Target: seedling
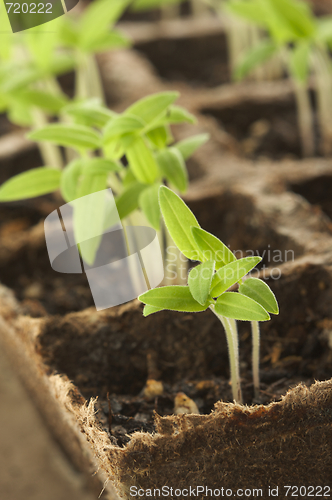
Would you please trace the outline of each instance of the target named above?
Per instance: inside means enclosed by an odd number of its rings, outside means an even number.
[[[201,228],[194,215],[182,200],[173,191],[162,185],[159,190],[159,201],[162,214],[167,228],[173,240],[179,249],[188,259],[201,262],[189,272],[188,286],[166,286],[150,290],[138,297],[145,305],[143,315],[147,316],[165,309],[182,312],[200,312],[209,308],[217,317],[225,329],[228,347],[233,398],[237,403],[242,403],[242,396],[240,383],[238,335],[236,320],[252,321],[253,353],[253,374],[255,394],[259,395],[259,331],[258,322],[270,320],[269,313],[278,314],[278,305],[274,295],[266,283],[257,278],[242,279],[261,261],[261,257],[247,257],[237,260],[234,254],[217,238]],[[238,286],[238,291],[228,291],[230,287]]]
[[[3,184],[0,189],[0,201],[10,201],[38,196],[52,192],[60,188],[64,200],[69,203],[78,198],[111,187],[116,197],[117,209],[122,220],[134,215],[134,211],[141,210],[152,227],[159,231],[161,218],[158,200],[158,189],[165,180],[181,193],[187,189],[188,177],[185,161],[209,137],[205,134],[191,137],[172,145],[173,140],[170,130],[171,123],[194,122],[195,118],[184,109],[174,104],[179,94],[175,92],[164,92],[151,95],[136,102],[120,115],[111,111],[95,100],[72,103],[65,108],[64,112],[72,117],[75,123],[48,125],[30,134],[31,139],[73,149],[78,157],[67,165],[61,172],[47,166],[31,170],[14,177]],[[85,234],[86,228],[84,213],[74,215],[75,234]],[[93,247],[89,250],[87,245],[83,256],[88,264],[93,262],[97,248]],[[105,214],[94,207],[90,207],[95,214],[95,224],[102,227]],[[86,239],[82,237],[78,241]]]
[[[10,120],[18,125],[41,127],[48,123],[49,117],[58,116],[61,108],[68,102],[67,96],[62,92],[57,80],[58,76],[71,70],[75,69],[75,98],[85,98],[98,97],[103,103],[104,97],[99,71],[95,59],[96,53],[130,45],[130,40],[114,28],[115,23],[128,5],[128,0],[97,0],[88,6],[79,18],[72,18],[70,14],[51,21],[49,32],[43,34],[44,27],[31,28],[22,35],[2,35],[3,41],[0,52],[0,111],[6,111]],[[62,168],[63,164],[60,151],[54,144],[38,143],[45,165]],[[0,2],[0,28],[10,32],[9,21],[3,11],[4,7]]]
[[[312,113],[308,85],[310,70],[315,77],[318,106],[318,113],[321,136],[321,152],[326,155],[331,153],[332,121],[332,67],[328,52],[332,42],[332,23],[331,18],[317,19],[311,11],[308,3],[301,0],[228,0],[226,4],[229,11],[233,14],[247,20],[267,32],[268,37],[247,52],[235,70],[235,77],[239,80],[277,54],[282,58],[286,72],[290,75],[293,80],[298,111],[298,121],[301,138],[303,156],[313,156],[315,148]]]

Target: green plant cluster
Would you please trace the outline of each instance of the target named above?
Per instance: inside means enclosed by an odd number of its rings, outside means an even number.
[[[331,154],[332,108],[332,65],[329,53],[332,47],[332,16],[327,16],[320,18],[315,17],[308,2],[301,0],[225,0],[225,9],[233,15],[245,20],[263,30],[266,36],[244,53],[234,72],[235,79],[240,80],[276,55],[279,55],[284,64],[285,71],[290,75],[294,82],[298,109],[298,119],[302,142],[303,156],[312,156],[315,151],[315,138],[313,128],[314,120],[312,115],[308,85],[310,73],[314,76],[318,102],[318,114],[321,136],[321,153],[326,154]]]
[[[188,177],[185,161],[208,137],[206,133],[188,138],[173,145],[174,140],[169,125],[184,122],[194,123],[196,119],[183,108],[174,104],[178,96],[178,92],[163,92],[151,95],[136,102],[121,114],[113,112],[94,99],[70,103],[62,111],[73,119],[73,123],[56,123],[47,125],[29,134],[30,139],[72,149],[76,157],[62,170],[47,166],[29,170],[10,179],[0,187],[0,201],[11,201],[44,195],[59,189],[65,201],[69,203],[76,199],[111,187],[114,193],[119,216],[124,219],[137,209],[141,209],[150,225],[158,230],[160,226],[160,211],[158,201],[158,190],[161,184],[166,181],[181,193],[187,191]],[[83,241],[87,230],[85,216],[86,210],[93,214],[96,226],[103,228],[105,213],[87,199],[87,205],[81,215],[75,214],[75,233],[77,241]],[[95,249],[83,256],[88,263],[93,261]]]
[[[274,295],[266,283],[259,279],[251,277],[243,281],[244,277],[261,261],[261,257],[247,257],[237,260],[235,256],[221,240],[201,228],[194,215],[182,200],[168,188],[162,185],[159,190],[159,201],[162,214],[167,228],[173,240],[179,249],[188,259],[202,262],[190,271],[187,286],[167,286],[151,290],[139,296],[139,300],[145,304],[144,311],[144,317],[165,309],[182,312],[202,312],[209,308],[218,317],[225,328],[229,351],[233,397],[235,401],[242,402],[239,369],[238,338],[235,320],[252,321],[250,322],[266,321],[270,319],[269,313],[278,314],[278,305]],[[254,324],[255,338],[253,335],[254,352],[259,345],[259,331]],[[258,358],[255,351],[256,364],[253,368],[257,391]],[[238,291],[228,291],[231,286],[238,285]]]

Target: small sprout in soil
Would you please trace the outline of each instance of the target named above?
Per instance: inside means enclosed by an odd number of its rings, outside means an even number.
[[[330,55],[330,51],[332,40],[332,24],[331,17],[316,18],[310,7],[310,3],[302,0],[226,0],[225,7],[231,14],[247,21],[265,32],[265,37],[244,53],[242,59],[235,69],[234,74],[236,79],[241,80],[255,69],[260,67],[268,61],[277,56],[282,60],[285,70],[290,76],[293,82],[298,111],[298,123],[304,156],[313,156],[315,152],[314,119],[312,115],[309,82],[310,72],[314,77],[315,88],[317,95],[317,108],[321,139],[320,152],[325,155],[330,155],[332,151],[331,141],[332,119],[332,67]]]
[[[108,188],[112,189],[120,219],[127,219],[129,225],[149,225],[158,231],[167,231],[160,225],[161,217],[158,201],[158,190],[164,181],[182,193],[186,191],[188,183],[188,175],[185,162],[208,138],[208,134],[199,134],[175,143],[171,131],[171,125],[184,122],[195,123],[195,117],[178,105],[174,104],[178,96],[178,92],[160,92],[138,100],[121,114],[116,113],[103,106],[100,100],[94,99],[71,103],[63,108],[62,113],[70,116],[72,122],[49,124],[30,133],[29,138],[39,142],[69,148],[74,157],[62,170],[49,166],[39,167],[20,174],[6,181],[0,188],[0,202],[30,198],[53,192],[60,189],[65,202],[70,203],[77,199]],[[87,213],[94,222],[94,226],[103,228],[106,223],[106,207],[97,207],[94,200],[88,198],[86,202],[74,208],[74,226],[76,241],[83,241],[87,243],[81,249],[83,258],[88,264],[92,264],[98,248],[96,238],[91,238],[91,225],[87,224]]]
[[[145,304],[143,315],[147,316],[165,309],[182,312],[200,312],[209,308],[215,314],[222,324],[225,330],[228,347],[233,399],[238,403],[242,403],[242,396],[240,384],[238,336],[236,320],[251,321],[253,342],[253,372],[255,395],[259,395],[259,321],[266,321],[270,319],[269,313],[275,314],[279,313],[277,301],[274,295],[266,283],[257,278],[250,277],[244,281],[245,276],[261,261],[261,257],[247,257],[237,260],[235,256],[225,244],[213,235],[203,230],[199,225],[194,215],[179,196],[163,185],[159,190],[159,200],[161,212],[168,230],[174,242],[182,253],[189,259],[201,262],[189,272],[188,286],[168,286],[152,289],[139,296],[139,300]],[[228,291],[230,287],[238,286],[238,291]]]
[[[200,413],[196,404],[196,403],[182,392],[178,392],[180,393],[177,393],[174,401],[174,413],[177,414],[198,414]]]

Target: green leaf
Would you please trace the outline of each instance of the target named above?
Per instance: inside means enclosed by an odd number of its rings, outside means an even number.
[[[151,130],[146,133],[146,137],[149,139],[153,146],[154,146],[158,149],[162,149],[165,148],[168,142],[168,135],[167,128],[164,126],[160,126]]]
[[[38,141],[47,141],[63,146],[68,146],[80,150],[92,149],[92,150],[100,148],[100,137],[98,133],[91,129],[82,125],[74,124],[67,125],[59,124],[52,124],[44,127],[29,134],[28,133],[28,138]]]
[[[168,5],[181,3],[181,2],[185,0],[134,0],[133,4],[131,6],[131,10],[136,11],[142,11],[156,9]]]
[[[101,35],[109,31],[109,27],[116,22],[127,6],[129,2],[128,0],[112,0],[111,2],[108,0],[95,0],[85,9],[79,23],[79,44],[82,50],[89,52],[94,43],[99,39]]]
[[[181,192],[186,192],[188,185],[188,176],[186,166],[184,162],[183,158],[180,152],[175,148],[169,148],[161,151],[157,154],[156,159],[162,173],[169,182],[173,186]]]
[[[9,121],[18,125],[23,126],[31,126],[33,122],[32,119],[31,111],[30,107],[19,100],[14,99],[10,99],[10,105],[8,111],[8,115]]]
[[[123,167],[115,161],[108,159],[96,157],[94,158],[84,159],[84,174],[88,173],[92,175],[95,175],[112,172],[117,172],[121,171]]]
[[[317,28],[317,37],[316,35],[317,40],[325,42],[331,42],[332,40],[332,16],[325,16],[316,20]]]
[[[234,15],[242,18],[259,25],[259,26],[266,27],[266,19],[265,12],[260,7],[260,2],[253,0],[249,1],[245,0],[232,0],[225,3],[225,10]]]
[[[61,193],[64,199],[68,203],[77,198],[77,192],[79,184],[79,179],[82,172],[83,164],[82,159],[76,159],[71,162],[66,166],[62,172],[61,181]]]
[[[140,207],[145,215],[148,221],[154,229],[159,230],[160,228],[160,219],[161,215],[160,210],[158,198],[159,184],[154,184],[156,185],[150,186],[140,193],[138,202]]]
[[[309,38],[313,36],[316,30],[315,21],[313,14],[308,4],[302,1],[296,0],[269,0],[274,10],[281,20],[283,25],[288,28],[289,32],[293,35],[293,38]]]
[[[178,142],[175,146],[180,152],[184,160],[188,159],[195,151],[209,140],[209,134],[200,134],[188,138]]]
[[[35,106],[54,113],[58,113],[62,107],[66,104],[67,100],[66,96],[63,94],[53,94],[44,91],[32,89],[31,90],[27,89],[28,90],[22,90],[16,93],[17,98],[29,105]]]
[[[241,59],[235,70],[234,75],[235,80],[239,81],[246,77],[251,71],[268,60],[276,53],[277,49],[277,45],[269,40],[264,40],[247,51]]]
[[[165,186],[161,186],[159,190],[159,203],[164,220],[170,235],[176,245],[183,254],[188,258],[192,260],[202,260],[200,250],[194,238],[190,229],[192,226],[199,227],[199,225],[194,215],[180,197]]]
[[[188,112],[185,108],[175,105],[170,105],[167,111],[165,119],[163,121],[170,124],[174,124],[186,122],[188,123],[195,124],[197,120],[196,119],[194,115]]]
[[[225,265],[237,260],[235,256],[228,247],[221,242],[218,238],[204,230],[199,227],[192,227],[191,230],[194,239],[200,251],[204,261],[210,260],[214,260],[216,263],[216,269],[219,269]]]
[[[142,184],[138,182],[131,185],[120,194],[116,199],[116,204],[118,211],[120,219],[127,217],[131,213],[138,208],[139,197],[142,191],[146,189],[146,185]]]
[[[259,304],[247,296],[234,292],[224,292],[217,300],[215,307],[215,311],[220,315],[229,318],[246,321],[266,321],[270,319],[268,312]]]
[[[267,311],[273,314],[279,314],[279,309],[277,301],[273,293],[267,284],[263,281],[257,278],[248,278],[240,285],[239,290],[240,293],[254,300],[262,306]]]
[[[247,257],[235,261],[228,264],[223,267],[217,271],[212,280],[211,289],[211,296],[216,297],[220,295],[224,292],[231,286],[235,284],[261,261],[261,257]]]
[[[190,272],[188,278],[188,283],[190,291],[194,299],[203,305],[207,302],[209,295],[211,283],[215,268],[215,261],[207,261],[193,268]]]
[[[145,305],[143,311],[143,316],[146,317],[157,312],[164,310],[163,308],[160,308],[148,305]]]
[[[129,47],[131,44],[131,40],[127,37],[118,31],[114,30],[109,33],[103,33],[90,44],[88,48],[88,52],[97,53],[115,49]]]
[[[155,120],[178,98],[179,94],[178,92],[164,92],[160,93],[153,94],[141,99],[128,108],[125,113],[130,115],[134,115],[141,119],[145,124],[149,124]]]
[[[140,301],[151,306],[164,309],[182,312],[200,312],[205,310],[209,307],[209,303],[202,305],[197,302],[192,296],[188,286],[179,286],[176,285],[172,286],[167,286],[153,289],[146,292],[138,297]]]
[[[137,131],[142,130],[144,126],[143,121],[134,115],[124,114],[112,118],[106,125],[103,134],[103,143],[107,144],[113,140],[116,137],[129,133]]]
[[[127,167],[125,171],[124,178],[123,176],[122,183],[123,187],[126,188],[130,186],[132,184],[137,182],[136,179],[136,178],[130,168]]]
[[[133,141],[126,149],[126,156],[131,169],[138,181],[148,184],[153,184],[156,179],[158,175],[158,168],[155,160],[150,150],[147,146],[144,141],[142,137],[136,137]]]
[[[65,107],[62,111],[67,114],[74,117],[78,120],[80,124],[88,126],[95,126],[101,128],[105,126],[113,117],[117,116],[114,112],[102,106],[101,105],[99,99],[92,99],[81,102],[73,103]]]
[[[0,200],[1,202],[32,198],[52,192],[58,189],[60,185],[61,171],[57,169],[49,167],[39,167],[17,175],[6,181],[0,188]]]
[[[291,73],[295,79],[303,83],[305,83],[308,79],[309,67],[310,45],[307,43],[300,43],[289,52],[289,68]]]
[[[19,72],[17,67],[16,71],[12,71],[7,77],[5,81],[2,86],[2,92],[11,92],[22,89],[26,88],[30,84],[39,80],[42,76],[41,71],[31,66],[20,65]]]

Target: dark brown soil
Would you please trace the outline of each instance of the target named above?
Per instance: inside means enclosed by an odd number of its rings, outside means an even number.
[[[174,413],[174,400],[177,392],[183,392],[197,404],[200,413],[209,414],[217,400],[232,401],[232,396],[229,381],[229,366],[225,335],[220,324],[210,311],[197,314],[162,312],[147,318],[142,318],[142,307],[138,305],[128,305],[99,314],[93,310],[48,320],[39,339],[39,349],[50,370],[66,374],[79,389],[85,398],[98,397],[98,416],[105,430],[110,431],[115,443],[122,445],[129,441],[131,433],[141,429],[150,433],[153,429],[153,411],[163,416]],[[317,380],[329,379],[332,375],[332,357],[328,345],[332,320],[327,318],[324,323],[318,320],[326,314],[328,304],[321,301],[323,287],[328,287],[328,279],[323,269],[312,266],[270,283],[279,299],[281,315],[261,325],[261,389],[259,401],[254,400],[251,367],[251,336],[249,323],[239,321],[240,358],[244,404],[265,403],[279,399],[288,389],[301,381],[308,385]],[[164,391],[162,395],[149,398],[142,393],[148,380],[153,378],[163,382]],[[313,281],[318,282],[318,289],[309,286]],[[288,318],[288,310],[293,310],[292,316]]]
[[[223,129],[238,141],[238,151],[240,155],[248,158],[255,159],[262,157],[271,158],[275,160],[279,160],[286,157],[301,158],[302,154],[299,132],[297,123],[296,106],[294,98],[290,96],[282,102],[270,103],[253,101],[241,102],[228,107],[216,108],[206,108],[202,110],[205,114],[210,115],[217,119]]]
[[[4,135],[4,134],[8,133],[16,128],[13,124],[10,123],[5,114],[0,114],[0,136]]]
[[[226,36],[222,34],[207,34],[201,37],[194,36],[190,37],[168,38],[162,38],[157,40],[136,44],[135,48],[144,54],[154,66],[158,74],[164,79],[170,81],[184,81],[192,87],[206,86],[204,87],[214,87],[230,81],[230,75],[228,61]]]
[[[331,197],[332,189],[332,176],[328,175],[323,175],[298,183],[289,184],[289,188],[294,192],[301,195],[313,205],[318,207],[332,220],[332,201]]]

